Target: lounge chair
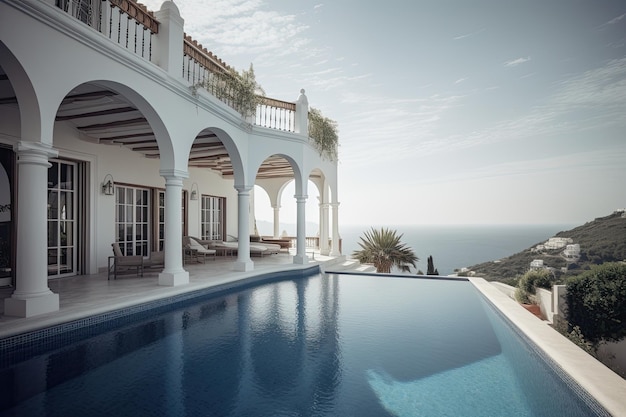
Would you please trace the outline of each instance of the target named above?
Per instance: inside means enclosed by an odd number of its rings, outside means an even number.
[[[266,249],[265,254],[278,254],[281,250],[281,246],[280,244],[261,241],[252,243],[251,242],[251,246],[261,247],[265,247]]]
[[[215,261],[217,250],[210,248],[208,248],[203,245],[196,239],[187,235],[184,239],[185,250],[189,250],[189,255],[196,258],[198,261],[202,256],[203,263],[206,262],[206,257],[211,255]]]
[[[129,272],[136,271],[137,276],[143,276],[143,257],[139,255],[133,255],[127,256],[123,254],[118,243],[112,243],[112,247],[114,255],[109,257],[108,274],[108,280],[112,275],[115,280],[118,274],[125,272]],[[113,265],[111,265],[111,261],[113,261]]]
[[[155,252],[151,252],[149,258],[143,260],[143,265],[144,269],[147,268],[163,268],[164,266],[164,252],[162,251],[153,251]]]
[[[225,255],[232,256],[238,251],[238,242],[212,241],[209,245],[210,248],[219,251]],[[267,247],[256,242],[254,243],[250,243],[250,254],[262,256],[267,253],[274,253]]]

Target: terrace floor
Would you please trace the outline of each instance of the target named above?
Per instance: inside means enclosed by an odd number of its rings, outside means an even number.
[[[143,277],[139,277],[132,273],[119,276],[116,280],[108,280],[107,272],[90,275],[83,275],[49,280],[49,286],[52,292],[59,294],[60,302],[60,311],[27,318],[19,318],[0,315],[0,339],[6,337],[85,317],[187,292],[233,282],[258,275],[292,269],[296,270],[320,264],[325,268],[329,266],[334,270],[362,268],[357,261],[347,260],[344,256],[338,257],[323,256],[316,252],[306,265],[293,264],[293,253],[282,253],[261,257],[252,257],[254,264],[254,271],[240,272],[233,270],[234,257],[218,257],[214,260],[207,259],[206,263],[189,262],[184,265],[190,276],[190,284],[173,287],[158,286],[159,269],[146,270]],[[0,313],[3,313],[4,304],[3,299],[11,295],[12,289],[0,290]]]

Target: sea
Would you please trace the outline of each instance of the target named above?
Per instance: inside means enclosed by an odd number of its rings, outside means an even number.
[[[440,275],[452,275],[455,270],[485,262],[498,260],[522,251],[545,241],[562,231],[569,230],[579,225],[571,224],[544,224],[542,225],[390,225],[383,226],[403,235],[400,241],[413,250],[419,260],[415,272],[420,271],[426,274],[428,257],[433,256],[434,265]],[[360,250],[358,243],[365,232],[371,229],[371,225],[340,225],[339,233],[342,240],[342,253],[349,258],[355,250]],[[270,222],[260,220],[257,227],[261,235],[271,235],[273,229]],[[306,228],[307,236],[317,236],[318,224],[307,223]],[[295,235],[295,224],[281,224],[281,229],[288,235]]]
[[[426,274],[428,257],[432,255],[434,264],[440,275],[447,275],[454,274],[455,270],[485,262],[492,261],[507,257],[547,240],[559,232],[571,229],[577,225],[560,224],[560,225],[551,224],[549,225],[412,225],[383,226],[403,235],[400,241],[413,250],[418,258],[417,269]],[[371,226],[341,225],[340,230],[340,235],[342,239],[342,253],[349,257],[356,250],[360,249],[358,243],[366,231],[371,230]]]

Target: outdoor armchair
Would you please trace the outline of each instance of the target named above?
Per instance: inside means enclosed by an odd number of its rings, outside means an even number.
[[[118,243],[112,243],[112,247],[114,255],[109,257],[108,274],[108,278],[109,280],[112,274],[114,279],[116,279],[118,274],[131,271],[136,271],[137,276],[143,276],[143,257],[139,255],[133,255],[127,256],[123,254]],[[113,263],[111,266],[111,260]]]

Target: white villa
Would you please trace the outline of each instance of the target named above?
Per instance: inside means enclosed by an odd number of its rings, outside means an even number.
[[[581,249],[580,248],[580,244],[568,244],[563,252],[563,256],[567,258],[576,258],[580,257],[580,253]]]
[[[566,247],[566,245],[573,243],[573,241],[571,238],[557,237],[552,237],[542,244],[535,246],[534,251],[554,250]]]
[[[544,264],[543,260],[539,259],[537,260],[535,260],[531,261],[530,265],[530,269],[533,270],[537,270],[542,269],[544,268]]]
[[[228,70],[228,66],[184,32],[184,23],[174,2],[166,1],[154,14],[131,0],[0,0],[0,285],[14,288],[4,305],[4,315],[27,317],[59,310],[59,296],[49,289],[48,281],[60,277],[94,274],[107,269],[113,243],[118,243],[126,255],[149,257],[154,252],[164,251],[164,265],[157,284],[174,287],[190,282],[183,261],[183,236],[196,236],[203,240],[226,241],[228,235],[237,236],[237,255],[231,263],[235,271],[253,271],[249,239],[254,227],[253,189],[256,184],[267,192],[274,210],[274,237],[279,238],[280,200],[285,185],[295,181],[294,204],[297,208],[297,236],[293,263],[306,264],[305,207],[311,183],[319,192],[319,249],[322,254],[339,256],[337,162],[322,156],[308,136],[308,102],[303,89],[285,100],[265,98],[253,116],[243,117],[232,97],[218,97],[197,84]]]

